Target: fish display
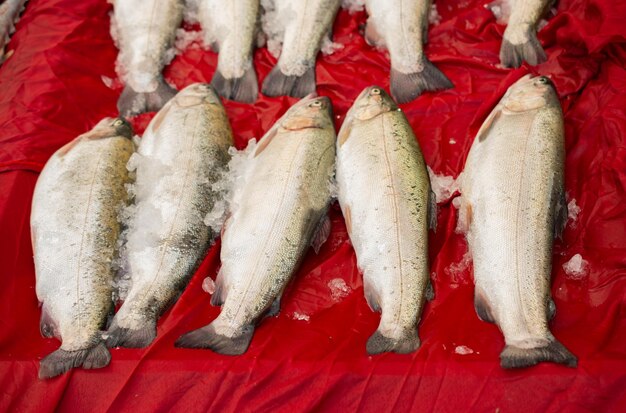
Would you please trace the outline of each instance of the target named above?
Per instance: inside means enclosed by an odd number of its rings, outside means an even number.
[[[31,232],[36,274],[36,294],[42,305],[40,331],[44,337],[58,337],[62,342],[61,347],[41,360],[39,378],[51,378],[78,366],[88,369],[104,367],[110,362],[110,355],[101,338],[100,332],[113,308],[112,297],[114,270],[111,264],[117,253],[117,240],[120,233],[118,211],[128,199],[125,185],[130,181],[126,163],[134,150],[131,127],[122,119],[105,118],[90,131],[78,137],[54,153],[43,169],[35,187],[31,213]]]
[[[380,48],[386,48],[389,52],[391,63],[390,86],[391,93],[398,103],[406,103],[412,101],[424,91],[433,91],[454,87],[449,79],[427,59],[424,53],[423,47],[427,39],[431,0],[366,0],[365,5],[369,16],[367,22],[365,33],[366,42]]]
[[[568,215],[564,191],[564,131],[562,110],[555,90],[548,77],[527,75],[512,85],[481,127],[470,150],[460,182],[462,197],[459,204],[459,228],[465,232],[474,265],[475,293],[474,301],[477,314],[482,320],[496,323],[504,335],[506,345],[500,356],[502,368],[526,367],[545,361],[560,363],[573,367],[578,360],[553,336],[548,327],[548,320],[555,315],[555,306],[550,293],[553,238],[562,234]]]
[[[210,245],[213,234],[203,220],[220,196],[213,186],[219,179],[228,161],[228,149],[233,143],[231,127],[219,97],[210,85],[197,83],[186,87],[164,106],[151,121],[142,138],[137,153],[129,162],[129,168],[136,171],[136,182],[133,190],[135,203],[132,211],[123,256],[130,275],[130,289],[105,336],[108,347],[144,347],[150,344],[156,336],[156,322],[164,310],[177,299]]]
[[[277,33],[267,33],[271,37],[279,37],[282,42],[282,48],[278,62],[263,82],[262,93],[268,96],[278,96],[287,95],[295,97],[303,97],[315,91],[316,85],[315,64],[317,55],[320,50],[324,36],[330,37],[334,20],[342,0],[324,0],[299,2],[287,0],[269,0],[264,2],[265,12],[271,11],[276,14],[274,29]]]
[[[517,68],[525,61],[531,65],[536,65],[546,61],[546,55],[537,37],[538,26],[541,19],[548,11],[554,0],[498,0],[488,5],[492,10],[499,9],[498,21],[507,24],[503,37],[500,53],[501,66]]]
[[[15,31],[15,25],[19,19],[21,14],[25,7],[27,0],[0,0],[0,64],[9,57],[9,53],[5,54],[5,45],[9,42],[10,36]]]
[[[120,76],[125,83],[125,87],[118,101],[118,108],[121,115],[128,116],[159,109],[176,94],[176,90],[166,83],[162,75],[162,70],[174,56],[172,48],[176,37],[176,31],[183,19],[183,0],[112,0],[114,8],[112,23],[112,34],[120,51],[118,59]]]
[[[198,17],[201,24],[204,36],[204,43],[213,47],[219,54],[217,68],[211,83],[219,94],[228,99],[249,103],[253,103],[258,97],[258,86],[257,77],[253,66],[252,55],[255,39],[259,26],[259,0],[236,0],[225,2],[218,0],[203,0],[198,3]]]
[[[290,108],[263,137],[249,159],[249,170],[244,181],[236,186],[230,213],[223,230],[221,255],[222,264],[213,287],[211,305],[222,305],[220,315],[208,325],[181,336],[176,343],[176,347],[207,348],[222,354],[235,355],[244,353],[249,346],[256,324],[264,314],[274,315],[279,312],[281,295],[310,244],[317,251],[330,232],[330,223],[326,215],[331,197],[330,181],[335,159],[335,133],[331,115],[330,100],[326,97],[305,97]]]
[[[354,102],[338,135],[337,144],[337,172],[338,198],[352,244],[356,252],[358,267],[362,271],[365,295],[371,310],[382,312],[379,327],[367,342],[367,352],[372,355],[384,352],[410,353],[420,346],[417,327],[430,287],[428,252],[428,229],[436,226],[436,205],[425,163],[417,140],[404,114],[381,87],[372,86],[365,89]]]

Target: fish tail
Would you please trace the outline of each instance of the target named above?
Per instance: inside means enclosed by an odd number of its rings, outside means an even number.
[[[521,66],[523,61],[524,61],[533,66],[546,61],[547,59],[545,52],[538,39],[536,33],[532,30],[528,30],[526,34],[527,41],[520,44],[513,44],[505,38],[503,39],[500,51],[500,59],[502,66],[516,68]]]
[[[301,98],[315,92],[316,88],[315,68],[313,67],[309,68],[302,76],[291,76],[283,74],[278,66],[275,66],[265,79],[262,88],[262,92],[267,96],[280,96],[289,95],[289,96]]]
[[[106,366],[110,363],[111,356],[104,343],[99,342],[93,346],[85,349],[73,351],[68,351],[59,349],[50,354],[40,362],[39,375],[40,380],[55,377],[68,371],[73,368],[80,367],[87,369],[101,368]]]
[[[378,330],[368,339],[366,346],[367,353],[371,355],[387,352],[394,352],[400,354],[405,354],[410,353],[418,349],[421,343],[416,329],[411,329],[406,331],[402,338],[398,339],[389,338],[385,336]]]
[[[251,325],[244,328],[241,335],[234,337],[227,337],[216,332],[213,324],[209,325],[182,335],[175,343],[176,347],[200,349],[210,349],[220,354],[227,355],[239,355],[245,353],[249,346],[255,328]]]
[[[553,340],[545,346],[532,348],[521,348],[511,345],[507,345],[500,355],[501,362],[501,366],[508,369],[513,368],[518,368],[529,367],[545,361],[553,362],[563,364],[569,367],[577,367],[577,358],[559,342],[557,340]]]
[[[227,99],[247,103],[254,103],[258,96],[258,83],[256,74],[252,65],[249,69],[247,69],[243,76],[238,78],[225,78],[218,69],[214,74],[211,83],[219,95]]]
[[[142,348],[146,347],[152,343],[156,336],[156,322],[148,322],[141,328],[137,329],[123,328],[118,326],[114,320],[111,326],[104,336],[107,347],[111,348],[115,347],[138,348]]]
[[[130,85],[126,85],[122,93],[119,98],[117,106],[121,115],[126,117],[146,112],[159,110],[163,106],[173,97],[176,95],[177,91],[168,85],[165,81],[161,79],[157,88],[154,92],[136,92]]]
[[[418,97],[424,91],[434,91],[452,88],[453,84],[434,64],[424,57],[422,63],[423,68],[421,71],[412,73],[403,73],[392,68],[391,70],[390,85],[391,94],[398,103],[406,103],[411,101]]]

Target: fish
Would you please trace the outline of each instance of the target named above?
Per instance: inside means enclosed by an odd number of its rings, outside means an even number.
[[[15,24],[19,21],[21,13],[24,11],[27,0],[2,0],[0,3],[0,65],[12,54],[12,51],[5,53],[5,47],[8,43],[10,39],[10,35],[15,31]]]
[[[259,13],[259,0],[234,0],[225,3],[219,0],[205,0],[198,3],[198,17],[202,27],[205,44],[210,44],[219,52],[217,68],[213,76],[211,83],[220,95],[228,99],[252,104],[258,98],[258,83],[252,60],[253,48],[258,29]]]
[[[568,216],[564,188],[564,131],[562,110],[553,84],[548,77],[526,75],[511,86],[481,126],[471,147],[460,181],[461,198],[456,204],[459,208],[458,229],[465,234],[473,261],[475,286],[474,302],[476,311],[481,320],[496,323],[504,335],[506,345],[500,356],[501,366],[505,368],[528,367],[544,361],[560,363],[573,367],[578,363],[576,357],[553,336],[547,323],[555,314],[555,305],[550,293],[553,238],[561,236]]]
[[[131,211],[122,257],[130,279],[130,287],[105,336],[107,347],[147,347],[156,338],[156,324],[160,315],[175,302],[207,251],[214,235],[203,219],[222,195],[213,186],[220,178],[229,160],[228,148],[233,145],[232,131],[224,108],[214,88],[207,84],[197,83],[186,87],[164,106],[150,122],[141,140],[136,154],[129,162],[129,168],[136,172],[136,181],[133,189],[135,205]]]
[[[209,324],[180,337],[174,345],[186,348],[207,348],[224,355],[240,355],[247,350],[257,323],[263,315],[271,316],[279,313],[281,295],[310,245],[317,252],[330,233],[330,223],[326,213],[331,199],[330,179],[334,168],[335,152],[335,133],[331,115],[331,104],[329,98],[309,96],[296,103],[266,133],[250,156],[246,178],[235,188],[229,216],[224,225],[221,250],[221,266],[212,289],[211,305],[222,306],[219,316]]]
[[[325,36],[330,37],[334,20],[342,0],[307,0],[300,2],[285,0],[273,0],[274,13],[278,16],[275,20],[277,35],[282,42],[282,48],[279,59],[274,67],[263,82],[262,89],[263,94],[273,97],[286,95],[301,98],[316,91],[315,61]]]
[[[369,86],[357,97],[338,134],[337,145],[337,172],[338,198],[349,236],[356,253],[358,267],[362,271],[365,297],[371,309],[382,313],[380,323],[374,334],[367,341],[366,348],[370,355],[384,352],[409,353],[415,351],[420,345],[417,328],[425,302],[431,289],[428,255],[428,231],[435,228],[437,219],[436,204],[425,162],[414,133],[405,115],[393,100],[380,86]]]
[[[541,19],[547,12],[555,0],[497,0],[487,5],[492,11],[499,10],[498,22],[508,23],[503,36],[500,52],[500,59],[502,66],[516,68],[520,66],[525,61],[532,66],[545,62],[547,58],[544,50],[537,37],[538,26]]]
[[[398,103],[406,103],[412,101],[425,91],[434,91],[452,88],[453,84],[440,70],[431,63],[424,53],[424,45],[427,41],[429,16],[431,1],[427,0],[366,0],[365,4],[368,15],[365,31],[365,39],[371,45],[388,50],[391,62],[390,85],[391,94]]]
[[[43,337],[58,337],[62,342],[60,347],[40,361],[39,378],[45,379],[57,376],[73,368],[80,367],[91,369],[105,367],[110,362],[110,354],[103,343],[100,333],[113,309],[112,293],[115,271],[112,264],[117,255],[117,241],[121,230],[117,212],[129,200],[125,187],[131,180],[125,165],[134,150],[131,126],[123,119],[104,118],[90,131],[79,136],[55,152],[45,165],[36,183],[32,204],[30,224],[36,275],[36,294],[42,306],[40,330]]]
[[[173,57],[173,46],[176,36],[176,31],[181,24],[183,17],[183,0],[112,0],[114,9],[111,21],[111,33],[117,44],[119,50],[118,63],[118,72],[125,85],[117,104],[121,116],[129,116],[159,109],[176,94],[176,90],[167,84],[162,75],[162,71]]]

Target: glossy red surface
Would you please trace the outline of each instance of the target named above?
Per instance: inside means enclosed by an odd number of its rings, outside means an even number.
[[[578,369],[548,364],[517,371],[503,371],[498,365],[503,339],[496,326],[479,321],[474,311],[471,267],[458,265],[467,249],[463,237],[454,233],[456,217],[450,202],[440,206],[437,232],[431,235],[430,255],[436,298],[426,306],[419,329],[422,346],[415,354],[366,356],[365,343],[380,319],[366,305],[354,254],[338,206],[331,208],[332,234],[317,256],[310,250],[284,296],[280,316],[262,321],[245,356],[229,357],[206,351],[175,349],[172,342],[181,334],[210,322],[218,312],[200,286],[205,275],[215,276],[219,260],[219,242],[212,248],[177,304],[160,319],[157,340],[145,350],[113,349],[111,365],[96,371],[76,370],[45,383],[37,379],[38,360],[58,347],[58,340],[41,338],[29,228],[30,202],[37,175],[50,154],[105,116],[116,115],[116,100],[121,90],[107,88],[101,77],[115,78],[114,64],[117,52],[109,33],[109,5],[103,0],[31,0],[8,47],[16,52],[0,69],[0,411],[208,411],[425,411],[626,411],[626,68],[626,3],[607,0],[560,0],[557,14],[539,34],[550,60],[533,70],[552,77],[562,100],[566,127],[566,190],[582,210],[554,248],[553,294],[558,309],[551,330],[579,359]],[[496,67],[503,28],[483,6],[483,0],[438,0],[441,24],[431,27],[427,55],[455,83],[455,89],[422,96],[403,107],[415,131],[429,165],[438,173],[458,175],[476,130],[507,86],[529,69],[507,70]],[[388,57],[366,45],[359,30],[366,16],[341,11],[335,24],[335,41],[346,46],[335,54],[319,58],[317,67],[318,93],[331,97],[339,127],[352,101],[363,88],[373,83],[388,88]],[[261,97],[255,105],[225,102],[239,148],[268,129],[294,99]],[[166,69],[165,77],[179,88],[193,82],[211,80],[217,55],[191,46]],[[566,275],[561,265],[579,252],[590,263],[590,272],[577,280]],[[260,81],[266,76],[275,61],[263,47],[254,53]],[[333,298],[328,282],[339,277],[351,288],[344,298]],[[134,122],[140,131],[153,114],[139,116]]]

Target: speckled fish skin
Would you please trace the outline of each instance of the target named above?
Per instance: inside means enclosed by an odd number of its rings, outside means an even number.
[[[27,0],[5,0],[0,2],[0,65],[6,59],[5,50],[5,45],[9,42],[10,36],[15,31],[15,25],[19,19],[21,14],[25,7]]]
[[[232,132],[227,116],[219,98],[212,87],[206,84],[192,84],[180,92],[153,118],[143,136],[135,159],[130,160],[136,164],[135,211],[130,223],[125,255],[130,273],[131,287],[106,336],[108,346],[144,347],[151,343],[156,335],[156,323],[159,316],[180,294],[199,263],[206,253],[213,235],[203,220],[220,196],[212,187],[219,178],[228,161],[228,148],[233,145]]]
[[[46,337],[56,336],[62,341],[61,348],[42,359],[39,374],[40,378],[54,377],[74,367],[97,368],[108,364],[111,357],[101,340],[100,332],[113,308],[112,297],[112,285],[114,274],[112,266],[119,234],[118,212],[127,200],[125,185],[129,180],[126,164],[134,149],[130,127],[123,119],[103,119],[93,130],[80,136],[56,152],[46,164],[36,184],[31,211],[31,229],[36,275],[36,292],[42,307],[41,332]]]
[[[420,346],[417,329],[430,281],[428,257],[428,227],[436,218],[436,212],[431,206],[432,199],[429,178],[422,154],[411,127],[404,114],[395,103],[380,87],[372,86],[364,90],[352,106],[338,135],[337,152],[337,177],[339,201],[357,257],[358,266],[363,273],[365,294],[371,308],[382,312],[380,325],[367,344],[367,353],[374,354],[389,351],[408,354]]]
[[[544,16],[554,0],[506,0],[509,4],[507,9],[510,9],[507,27],[503,35],[503,40],[500,52],[500,56],[501,64],[505,67],[519,67],[525,61],[531,65],[536,65],[545,61],[546,57],[545,53],[537,37],[537,27],[542,17]],[[502,18],[506,20],[507,16]]]
[[[222,0],[203,0],[198,3],[199,10],[198,15],[204,34],[204,42],[208,45],[213,44],[219,52],[217,68],[212,80],[212,84],[220,95],[229,99],[251,103],[256,100],[258,93],[258,84],[253,65],[252,56],[254,44],[258,29],[259,7],[259,0],[233,0],[226,2]]]
[[[235,202],[223,233],[221,256],[222,266],[216,279],[216,289],[210,302],[214,305],[222,305],[221,313],[211,324],[182,336],[177,343],[178,347],[209,348],[219,353],[231,355],[241,354],[247,350],[256,323],[271,306],[270,314],[278,313],[280,296],[310,244],[316,229],[325,216],[330,200],[330,180],[335,158],[335,133],[330,113],[330,100],[325,97],[314,98],[309,97],[295,104],[262,138],[252,158],[248,178],[236,191]]]
[[[112,25],[112,30],[120,51],[120,61],[123,72],[122,77],[126,84],[126,88],[120,97],[118,105],[121,114],[125,116],[159,109],[177,92],[163,81],[162,72],[164,67],[173,56],[172,48],[176,37],[176,31],[182,22],[183,14],[183,2],[179,0],[113,0],[114,10]]]
[[[400,103],[406,103],[413,100],[426,90],[432,91],[449,88],[453,86],[449,79],[426,58],[423,46],[427,40],[431,0],[366,0],[366,7],[369,14],[365,36],[368,42],[379,47],[384,47],[388,49],[391,60],[391,72],[390,87],[392,96]]]
[[[564,159],[563,115],[557,95],[549,79],[527,75],[512,85],[482,126],[471,148],[461,180],[462,199],[459,220],[460,227],[465,230],[470,252],[474,261],[475,303],[477,312],[482,320],[495,322],[504,334],[506,346],[500,357],[503,368],[526,367],[542,361],[551,361],[575,367],[577,359],[555,339],[548,327],[548,320],[554,311],[550,293],[550,283],[553,237],[561,233],[567,219],[567,209],[563,189]]]
[[[321,48],[323,37],[331,32],[333,23],[341,2],[340,0],[304,0],[300,1],[280,0],[274,0],[280,22],[284,23],[284,34],[281,54],[275,67],[265,79],[263,85],[263,94],[270,96],[289,95],[295,97],[303,97],[314,92],[316,87],[315,70],[316,57]]]

